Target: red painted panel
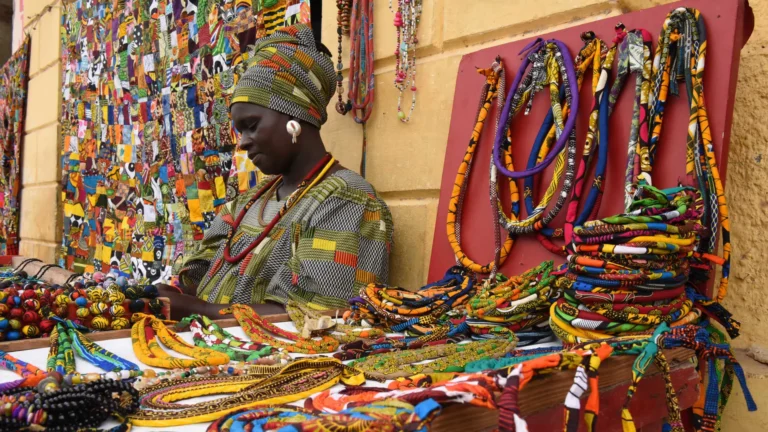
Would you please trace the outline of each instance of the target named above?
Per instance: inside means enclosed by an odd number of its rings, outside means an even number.
[[[638,431],[661,431],[662,420],[667,414],[665,385],[661,374],[656,374],[645,378],[638,384],[638,390],[630,404],[630,411]],[[626,397],[628,384],[617,386],[601,391],[598,421],[595,429],[602,432],[622,432],[621,410]],[[671,375],[681,410],[685,410],[693,406],[698,397],[698,376],[693,365],[686,365],[678,369],[672,371]],[[549,431],[562,430],[564,406],[560,405],[528,416],[522,413],[528,423],[529,431]],[[580,431],[586,431],[582,416]],[[525,398],[525,389],[522,390],[521,398]],[[582,404],[587,400],[582,397]],[[583,405],[581,413],[583,417]]]
[[[555,38],[567,43],[574,57],[583,44],[579,36],[583,31],[592,30],[609,45],[614,35],[614,26],[621,21],[629,29],[644,28],[653,34],[654,48],[665,17],[674,8],[684,6],[696,8],[702,12],[708,31],[708,52],[705,73],[705,93],[714,143],[721,174],[726,179],[727,155],[740,50],[749,34],[750,17],[745,0],[690,0],[623,15],[543,35],[545,39]],[[485,49],[464,56],[459,67],[450,129],[444,165],[439,205],[429,272],[429,281],[438,280],[455,261],[445,230],[447,208],[457,169],[464,155],[476,118],[479,94],[485,79],[474,71],[476,67],[489,67],[497,55],[501,55],[507,69],[507,85],[510,85],[521,62],[518,52],[535,38],[530,38],[499,46]],[[462,246],[469,256],[477,262],[486,263],[492,261],[494,244],[488,193],[488,162],[493,146],[493,122],[489,120],[476,154],[462,221]],[[671,187],[681,181],[689,183],[685,175],[685,152],[689,109],[684,84],[680,84],[681,97],[669,96],[655,167],[652,174],[654,186]],[[620,97],[610,123],[609,159],[605,194],[599,217],[615,214],[623,211],[623,180],[634,91],[634,85],[630,83]],[[531,114],[526,118],[519,114],[513,120],[513,154],[517,167],[524,167],[535,136],[548,109],[548,93],[544,91],[538,94]],[[562,261],[540,245],[533,235],[517,239],[510,257],[502,268],[503,273],[510,275],[518,274],[546,260]],[[579,148],[584,140],[589,107],[592,101],[589,72],[582,89],[577,132]],[[552,170],[551,165],[542,176],[537,176],[537,193],[541,193],[550,181]],[[562,228],[565,211],[550,226]]]

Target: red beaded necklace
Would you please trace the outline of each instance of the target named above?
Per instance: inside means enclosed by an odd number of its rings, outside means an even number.
[[[230,253],[232,240],[246,214],[256,201],[263,196],[265,192],[282,179],[282,176],[277,176],[265,184],[245,205],[239,214],[227,236],[227,240],[224,252],[224,259],[231,263],[235,263],[239,262],[249,253],[262,242],[280,220],[295,203],[303,196],[305,191],[315,185],[336,161],[330,154],[326,154],[312,169],[303,180],[296,190],[290,195],[281,209],[253,242],[237,255],[233,257]],[[312,180],[322,170],[321,175]]]

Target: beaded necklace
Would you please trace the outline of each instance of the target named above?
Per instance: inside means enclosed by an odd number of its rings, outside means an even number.
[[[506,150],[510,149],[512,143],[509,139],[510,123],[513,116],[518,113],[527,102],[526,115],[529,111],[536,92],[543,89],[544,85],[549,84],[550,102],[557,133],[562,140],[564,146],[557,144],[541,163],[528,170],[526,175],[531,176],[539,172],[556,157],[555,168],[551,182],[540,202],[524,220],[510,220],[503,216],[501,222],[508,231],[515,234],[527,234],[540,230],[558,214],[571,190],[575,167],[576,138],[572,120],[576,115],[577,106],[573,102],[578,103],[578,83],[574,76],[574,66],[569,53],[562,53],[563,45],[556,41],[534,44],[519,70],[512,88],[517,90],[509,95],[503,113],[499,132],[508,138],[500,145],[500,136],[497,135],[494,156],[497,168],[504,174],[514,179],[525,177],[500,166],[499,151],[501,145]],[[545,214],[548,205],[556,193],[562,173],[565,172],[563,187],[554,206]],[[560,99],[559,82],[561,77],[567,89],[565,93],[566,109],[561,108]],[[574,110],[565,124],[563,120],[572,105]],[[528,198],[532,191],[525,189],[524,198]],[[529,63],[533,64],[529,72],[523,77]],[[566,139],[568,143],[567,150],[563,152]]]
[[[339,114],[344,115],[351,109],[349,100],[346,104],[343,100],[343,76],[342,72],[344,68],[343,66],[342,57],[343,48],[342,41],[344,35],[350,36],[350,12],[352,0],[336,0],[337,10],[337,27],[338,51],[336,69],[337,70],[336,81],[338,101],[336,105],[336,109]]]
[[[245,361],[252,362],[256,361],[260,364],[287,364],[291,359],[287,353],[281,353],[272,346],[254,343],[240,339],[223,329],[217,324],[204,315],[191,315],[180,322],[177,327],[189,327],[193,335],[193,342],[199,347],[212,349],[224,353],[233,361]]]
[[[486,265],[481,265],[470,259],[462,249],[460,242],[462,209],[474,157],[483,129],[494,99],[503,100],[504,84],[504,71],[502,61],[498,56],[490,69],[477,69],[478,73],[486,77],[486,81],[481,92],[481,100],[475,125],[464,157],[459,167],[449,205],[447,216],[447,229],[448,239],[456,257],[457,263],[475,273],[492,273],[491,277],[506,260],[514,241],[512,236],[508,235],[502,247],[500,236],[499,210],[496,205],[497,197],[491,198],[492,219],[496,249],[493,262]],[[516,203],[518,195],[515,181],[510,183],[510,197],[513,207]],[[497,109],[497,123],[501,110]],[[491,187],[492,192],[498,188]]]
[[[397,40],[395,54],[395,76],[394,83],[399,92],[398,101],[398,118],[405,123],[409,122],[416,105],[416,46],[418,42],[417,33],[422,11],[423,0],[397,0],[398,5],[396,13],[392,7],[392,0],[389,4],[389,9],[395,13],[394,24],[397,30]],[[411,105],[407,116],[402,108],[403,93],[409,88],[412,95]]]
[[[465,404],[490,409],[496,409],[493,392],[493,382],[484,374],[475,374],[433,373],[431,374],[421,374],[408,378],[401,378],[389,384],[389,390],[379,387],[345,388],[331,389],[315,395],[305,401],[305,408],[321,411],[326,411],[338,412],[362,404],[387,400],[401,400],[415,403],[430,398],[443,405],[452,404]]]
[[[338,348],[339,342],[332,337],[325,335],[321,336],[319,340],[303,338],[296,334],[282,329],[264,320],[247,305],[234,304],[229,308],[223,309],[220,313],[225,314],[232,313],[240,325],[251,340],[258,343],[265,344],[294,353],[314,354],[332,352]],[[291,342],[284,342],[268,334],[271,333],[290,340]]]
[[[440,413],[440,405],[432,399],[427,399],[414,406],[406,402],[396,400],[378,401],[362,406],[353,407],[333,414],[320,413],[295,407],[271,407],[252,410],[245,409],[229,414],[213,423],[208,429],[209,432],[241,432],[253,430],[263,430],[267,426],[272,429],[299,431],[308,431],[327,430],[353,432],[377,431],[384,432],[410,431],[419,432],[428,432],[431,421]]]
[[[174,332],[167,328],[164,322],[154,317],[143,314],[136,314],[137,320],[131,330],[131,336],[134,353],[141,362],[150,366],[168,369],[223,365],[229,363],[230,359],[227,355],[212,349],[198,347],[188,344]],[[158,343],[157,338],[169,349],[192,358],[187,359],[170,356],[162,349]]]
[[[497,327],[492,330],[498,338],[462,344],[450,344],[424,347],[419,349],[393,352],[369,356],[362,359],[352,361],[350,365],[363,371],[367,377],[386,379],[412,375],[419,373],[462,371],[464,366],[468,363],[486,357],[499,357],[510,351],[516,346],[517,340],[513,332],[503,327]],[[436,359],[432,362],[425,364],[419,364],[420,361]]]
[[[230,396],[180,409],[168,410],[143,410],[129,416],[129,422],[136,426],[157,427],[166,427],[215,421],[225,415],[241,409],[252,408],[256,406],[284,404],[303,399],[333,386],[340,382],[349,385],[361,385],[365,380],[359,371],[344,365],[339,360],[324,358],[306,358],[297,360],[281,369],[277,373]],[[199,391],[206,388],[208,383],[198,378],[188,378],[181,383],[191,383],[200,382],[200,387],[185,386],[173,400],[180,400],[186,394],[192,397]],[[141,396],[151,393],[168,385],[161,383],[142,390]]]
[[[39,430],[68,432],[97,430],[98,426],[112,416],[121,421],[128,415],[138,410],[137,392],[130,383],[110,380],[99,380],[94,382],[67,388],[49,387],[41,391],[34,388],[23,387],[3,392],[0,396],[0,402],[5,407],[0,412],[0,431],[11,432],[26,430]],[[127,430],[122,425],[116,430]]]
[[[231,228],[228,232],[223,258],[230,263],[235,263],[239,262],[263,241],[284,215],[314,186],[321,180],[336,161],[330,154],[326,154],[310,171],[294,192],[288,197],[285,203],[272,220],[263,230],[255,240],[234,257],[230,253],[233,238],[248,211],[258,199],[276,183],[282,180],[282,176],[277,176],[267,183],[246,203],[235,221],[231,224]],[[215,273],[221,265],[220,260],[211,267],[210,274]]]
[[[366,166],[367,144],[366,123],[372,114],[374,101],[374,40],[373,36],[374,18],[374,0],[353,0],[350,25],[351,29],[350,37],[351,47],[350,53],[349,92],[350,108],[353,113],[355,122],[362,125],[363,135],[362,152],[360,166],[360,173],[364,178],[366,174]]]

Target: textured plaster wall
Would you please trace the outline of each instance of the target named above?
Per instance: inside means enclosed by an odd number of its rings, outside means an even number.
[[[412,288],[425,284],[435,221],[441,173],[458,63],[465,53],[570,26],[670,2],[665,0],[485,0],[473,3],[462,0],[424,0],[424,11],[419,31],[418,70],[418,105],[412,121],[407,126],[398,121],[396,108],[397,94],[392,84],[394,64],[395,36],[387,0],[375,2],[375,54],[376,98],[373,116],[368,124],[368,177],[390,204],[396,224],[396,242],[392,252],[391,282]],[[734,342],[740,348],[755,342],[768,347],[768,332],[762,327],[765,316],[766,259],[768,244],[763,238],[768,218],[768,125],[763,116],[768,106],[768,22],[763,19],[768,11],[768,0],[750,0],[756,19],[755,30],[742,55],[731,143],[727,187],[731,204],[734,248],[731,289],[726,304],[742,323],[742,337]],[[58,116],[60,104],[59,42],[58,25],[60,14],[57,0],[15,0],[16,19],[33,35],[22,193],[21,254],[53,262],[60,239]],[[348,168],[358,168],[363,130],[350,118],[332,112],[322,134],[329,148]],[[725,430],[768,430],[768,409],[748,415],[737,389],[726,412]],[[336,1],[323,0],[323,42],[336,53]],[[753,362],[749,366],[750,385],[759,402],[768,400],[767,367]],[[349,57],[346,47],[342,57],[346,64]]]

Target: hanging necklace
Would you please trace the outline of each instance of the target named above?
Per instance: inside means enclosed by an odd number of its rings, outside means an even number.
[[[562,44],[558,41],[543,43],[539,40],[532,45],[529,53],[519,70],[512,88],[517,90],[508,96],[501,118],[503,124],[499,125],[498,132],[506,137],[502,146],[505,151],[511,151],[510,130],[510,122],[513,116],[518,113],[527,102],[526,115],[529,111],[536,92],[543,89],[544,85],[549,84],[551,106],[556,125],[556,130],[560,133],[558,144],[562,141],[563,146],[556,145],[548,155],[537,166],[525,172],[530,176],[537,173],[557,157],[551,183],[539,204],[527,218],[520,220],[511,220],[503,216],[501,222],[509,232],[516,234],[524,234],[536,232],[545,226],[559,213],[572,186],[575,164],[576,139],[572,120],[577,114],[575,105],[568,118],[567,123],[563,123],[563,117],[570,109],[563,110],[560,103],[559,80],[562,75],[564,86],[572,92],[566,91],[565,99],[568,107],[573,106],[573,102],[578,102],[578,85],[575,78],[574,66],[565,46],[566,52],[562,52]],[[498,169],[504,174],[511,178],[523,177],[501,165],[499,157],[501,136],[497,135],[494,150],[494,160]],[[545,214],[548,204],[554,196],[561,176],[565,170],[563,187],[554,206]],[[527,74],[523,75],[530,63],[534,64]],[[563,151],[566,138],[568,143],[567,152]],[[525,197],[531,192],[526,189]]]
[[[398,118],[405,123],[409,122],[416,105],[417,90],[416,83],[416,50],[418,42],[417,32],[421,17],[423,0],[398,0],[398,7],[396,13],[392,7],[392,1],[390,0],[389,9],[395,13],[394,24],[397,30],[397,41],[395,53],[395,87],[399,90],[398,103]],[[411,105],[407,115],[402,108],[403,93],[409,88],[412,95]]]
[[[350,11],[352,0],[337,0],[337,26],[338,52],[336,70],[337,70],[336,79],[338,101],[336,105],[336,109],[339,114],[344,115],[351,109],[343,100],[343,66],[342,57],[343,49],[342,40],[344,35],[350,36]]]
[[[558,231],[548,227],[541,230],[537,235],[539,242],[554,254],[565,255],[567,246],[570,242],[574,222],[577,218],[577,213],[581,199],[589,184],[585,180],[593,159],[594,150],[598,148],[598,156],[594,177],[587,199],[580,215],[586,218],[589,214],[596,214],[599,207],[603,189],[603,180],[607,163],[608,135],[607,115],[602,115],[607,109],[607,99],[604,94],[615,52],[615,47],[608,49],[603,41],[595,37],[594,33],[590,31],[582,33],[581,37],[585,44],[575,62],[578,85],[580,89],[586,71],[592,67],[592,82],[593,98],[582,156],[577,169],[575,179],[567,209],[563,234],[565,238],[565,246],[555,245],[550,238],[558,236]],[[533,188],[533,177],[525,177],[526,190]],[[539,152],[539,160],[529,159],[530,168],[546,154],[545,149]],[[532,210],[532,195],[526,198],[526,206],[530,214]],[[553,130],[550,130],[548,143],[552,140]],[[534,149],[540,145],[537,140]]]
[[[517,90],[508,94],[501,117],[495,140],[494,153],[494,162],[500,172],[508,177],[516,179],[539,173],[548,167],[566,146],[566,142],[570,141],[577,117],[579,96],[574,66],[568,47],[558,40],[544,41],[539,38],[527,46],[521,53],[530,52],[537,52],[547,45],[552,44],[556,45],[556,59],[562,72],[563,83],[566,88],[566,101],[572,113],[561,130],[560,136],[549,154],[538,164],[529,170],[513,172],[508,170],[501,160],[501,153],[507,133],[510,127],[510,120],[522,107],[521,100],[526,92],[526,86],[521,86],[524,73],[536,56],[525,56],[511,87]],[[552,99],[559,99],[559,86],[555,85],[555,90],[552,95]],[[553,107],[558,113],[561,109],[559,100],[553,103]],[[546,72],[539,66],[538,73],[540,82],[542,73]],[[527,78],[532,81],[533,77],[528,73]],[[513,99],[518,99],[514,104]]]
[[[374,96],[374,41],[373,37],[374,15],[374,0],[353,0],[351,11],[350,32],[350,43],[349,100],[348,107],[353,113],[355,122],[362,125],[363,131],[363,139],[360,172],[364,178],[366,174],[366,158],[367,148],[366,123],[370,117],[373,110]]]
[[[476,122],[464,157],[459,167],[448,210],[447,223],[448,240],[452,247],[458,264],[476,273],[492,273],[491,277],[506,260],[514,241],[512,236],[508,235],[502,247],[500,237],[500,226],[498,208],[495,204],[496,199],[492,199],[491,203],[493,228],[496,248],[493,262],[486,265],[479,264],[470,259],[462,249],[460,242],[462,209],[474,157],[483,129],[494,99],[503,100],[504,70],[500,57],[498,56],[490,69],[478,69],[478,73],[485,76],[486,80],[481,93],[481,100]],[[513,206],[517,195],[516,184],[512,181],[509,185],[515,185],[514,189],[510,189]],[[497,119],[501,111],[497,110]]]
[[[240,253],[235,256],[231,256],[231,250],[232,240],[248,211],[258,199],[262,197],[275,183],[282,180],[282,176],[277,176],[264,185],[245,205],[229,230],[224,251],[223,258],[230,263],[238,263],[264,240],[274,227],[289,210],[314,186],[319,183],[328,171],[337,162],[330,154],[326,154],[307,175],[298,187],[288,198],[283,206],[268,225],[262,231],[255,240],[245,247]],[[211,267],[211,274],[215,273],[222,263],[219,261]]]
[[[701,223],[710,230],[702,239],[698,252],[709,253],[715,250],[717,234],[720,230],[723,254],[722,273],[715,300],[721,303],[727,294],[730,269],[731,248],[729,210],[715,155],[705,102],[703,87],[703,79],[707,44],[705,23],[698,10],[690,8],[678,8],[670,13],[665,20],[653,62],[655,81],[651,99],[652,113],[651,121],[652,139],[648,156],[653,159],[660,134],[667,91],[678,94],[678,78],[683,77],[686,81],[690,111],[686,155],[686,173],[695,178],[704,202],[704,212]]]
[[[629,74],[634,73],[636,77],[635,84],[635,95],[633,107],[633,120],[631,124],[627,155],[627,164],[625,172],[625,212],[632,205],[633,199],[641,173],[645,173],[644,178],[650,181],[649,135],[648,131],[649,123],[649,95],[651,87],[651,53],[652,43],[650,33],[643,29],[636,29],[628,32],[618,48],[617,75],[610,92],[609,101],[609,112],[612,112],[621,90]],[[642,58],[637,56],[637,52],[642,52]]]

